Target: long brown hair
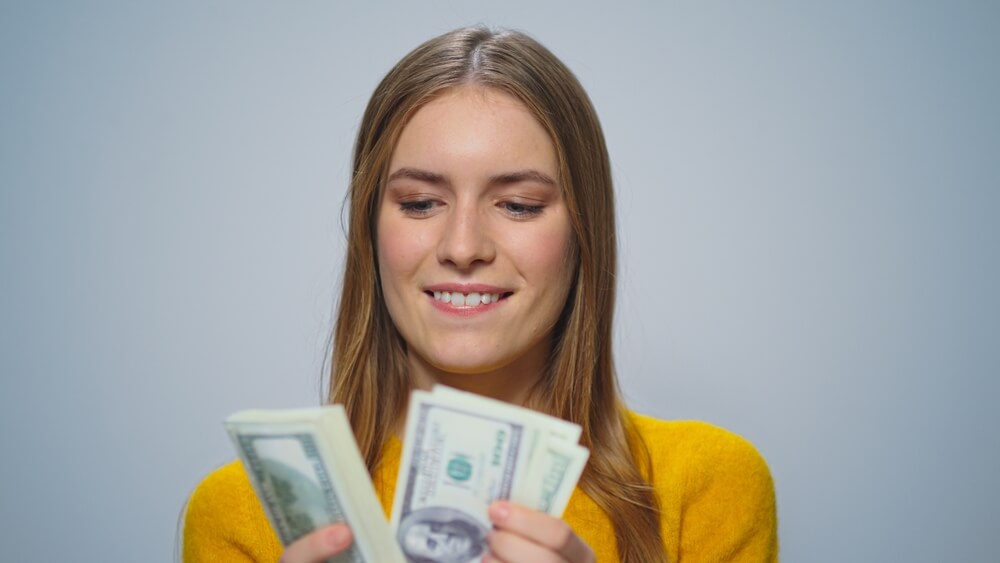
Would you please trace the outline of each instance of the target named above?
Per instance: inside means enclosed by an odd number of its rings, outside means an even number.
[[[334,337],[329,402],[344,404],[369,470],[374,471],[396,415],[404,410],[411,386],[406,369],[406,346],[392,322],[381,294],[376,252],[376,217],[388,164],[403,127],[418,108],[448,88],[471,85],[498,89],[522,101],[547,130],[555,146],[559,162],[561,183],[575,236],[576,275],[565,307],[555,329],[548,370],[531,391],[526,406],[582,425],[582,442],[592,453],[579,486],[611,517],[621,560],[645,563],[665,561],[657,499],[647,479],[651,477],[647,450],[629,420],[617,386],[611,343],[616,280],[616,228],[610,164],[599,121],[586,93],[573,74],[546,48],[522,33],[477,27],[455,30],[425,42],[401,60],[378,85],[363,116],[354,151],[345,273]]]

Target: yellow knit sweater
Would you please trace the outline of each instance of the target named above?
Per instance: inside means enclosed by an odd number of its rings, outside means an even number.
[[[772,479],[763,458],[749,442],[721,428],[698,422],[668,422],[633,414],[634,421],[649,450],[653,464],[653,484],[660,500],[662,533],[669,562],[676,563],[713,562],[776,562],[778,547],[775,497]],[[185,563],[247,561],[274,563],[280,559],[283,547],[268,522],[239,461],[224,466],[207,476],[190,497],[184,522],[183,553]],[[578,487],[562,517],[593,550],[599,563],[618,561],[612,524],[607,515]],[[380,466],[372,480],[387,517],[391,507],[401,453],[401,441],[391,437],[384,449]]]

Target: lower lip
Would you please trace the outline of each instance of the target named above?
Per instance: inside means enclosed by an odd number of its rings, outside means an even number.
[[[482,304],[469,307],[465,306],[461,307],[455,307],[448,303],[444,303],[425,293],[425,294],[435,308],[440,311],[447,314],[464,317],[467,316],[472,316],[491,311],[501,305],[507,298],[499,299],[496,303]]]

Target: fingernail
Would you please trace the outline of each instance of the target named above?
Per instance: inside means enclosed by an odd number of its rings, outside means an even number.
[[[328,538],[331,547],[336,548],[342,548],[348,543],[350,536],[349,530],[342,526],[338,526],[329,533]]]
[[[490,506],[489,511],[490,518],[495,522],[504,521],[510,514],[510,508],[508,504],[504,502],[496,502]]]

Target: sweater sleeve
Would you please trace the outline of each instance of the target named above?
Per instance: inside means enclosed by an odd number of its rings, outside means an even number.
[[[691,463],[684,464],[686,468],[680,508],[679,560],[683,563],[708,562],[776,562],[778,551],[776,505],[773,481],[766,462],[752,444],[737,435],[717,427],[701,423],[692,423],[698,425],[697,440],[689,443],[687,455]]]
[[[183,533],[183,559],[184,563],[233,562],[273,562],[279,560],[282,550],[280,542],[270,526],[248,479],[239,462],[233,462],[209,474],[198,486],[189,499],[185,514]]]

